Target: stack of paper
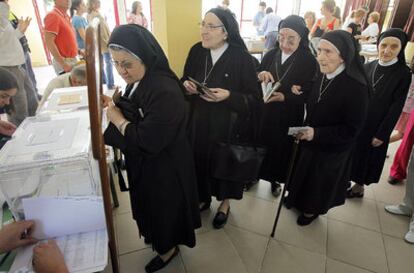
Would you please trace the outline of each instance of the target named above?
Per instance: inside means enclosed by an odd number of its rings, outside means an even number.
[[[102,271],[107,264],[108,258],[108,240],[106,231],[105,220],[102,198],[91,196],[89,197],[51,197],[31,198],[23,199],[23,206],[26,219],[35,221],[35,228],[32,236],[39,239],[47,239],[54,238],[63,254],[69,271],[75,273],[88,273]],[[32,255],[34,246],[30,246],[19,250],[10,272],[25,272],[31,270]]]

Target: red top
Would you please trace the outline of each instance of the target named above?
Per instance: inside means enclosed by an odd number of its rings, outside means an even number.
[[[324,30],[332,30],[330,31],[334,30],[335,22],[336,22],[336,18],[334,18],[331,22],[326,25],[326,29]],[[318,19],[312,31],[313,33],[316,29],[316,28],[321,26],[321,19]]]
[[[78,50],[76,40],[75,30],[72,26],[70,17],[67,15],[66,11],[62,11],[60,8],[55,7],[52,11],[48,13],[44,19],[44,31],[56,34],[55,43],[61,56],[65,58],[73,58],[77,56]]]

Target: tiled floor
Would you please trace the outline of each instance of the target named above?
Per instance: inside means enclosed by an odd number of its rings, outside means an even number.
[[[384,211],[384,205],[401,201],[404,195],[404,185],[391,186],[386,181],[393,154],[398,144],[392,144],[390,148],[391,157],[387,159],[382,178],[379,184],[368,187],[364,199],[348,200],[345,205],[331,210],[327,215],[321,217],[309,226],[301,227],[296,225],[297,214],[291,210],[283,209],[275,239],[269,236],[279,200],[270,195],[270,185],[263,181],[246,193],[241,201],[231,202],[231,212],[228,223],[223,230],[214,230],[211,225],[218,203],[214,202],[211,211],[202,212],[203,227],[197,231],[197,246],[192,249],[181,247],[181,253],[168,267],[159,272],[170,273],[331,273],[414,273],[414,246],[404,242],[403,238],[408,227],[409,218],[390,215]],[[138,236],[137,228],[131,216],[128,193],[119,193],[121,206],[114,210],[121,273],[137,273],[144,272],[144,266],[155,254]],[[42,79],[41,72],[37,77],[41,86],[45,86],[48,79]],[[36,72],[46,71],[47,67],[42,69]],[[108,266],[106,272],[112,272]]]

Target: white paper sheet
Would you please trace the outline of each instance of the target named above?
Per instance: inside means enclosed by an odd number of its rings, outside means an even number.
[[[32,236],[38,239],[45,239],[98,230],[106,228],[102,197],[92,197],[45,197],[29,198],[23,199],[23,207],[26,220],[35,220],[35,228]]]
[[[288,131],[288,135],[296,135],[301,131],[308,128],[309,127],[290,127]]]

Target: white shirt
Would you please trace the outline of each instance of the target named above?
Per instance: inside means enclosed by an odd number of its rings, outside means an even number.
[[[398,58],[397,57],[392,60],[388,62],[384,62],[380,60],[379,59],[379,63],[378,61],[379,65],[383,66],[387,67],[385,66],[390,66],[398,62]]]
[[[286,54],[282,52],[281,61],[282,66],[284,63],[292,54]]]
[[[24,52],[21,44],[19,40],[23,35],[18,29],[14,29],[8,19],[9,9],[5,2],[0,2],[0,66],[18,66],[24,64],[25,62]]]
[[[212,60],[212,63],[214,66],[217,61],[222,55],[226,50],[228,47],[229,46],[227,42],[225,42],[224,45],[219,48],[215,49],[211,49],[210,52]]]
[[[361,35],[364,36],[373,37],[377,37],[379,33],[379,27],[377,23],[373,23],[369,25],[368,26],[368,27],[362,31]]]
[[[136,90],[140,82],[139,80],[138,82],[136,82],[134,83],[130,93],[128,97],[129,98],[131,98],[133,94]]]
[[[345,66],[346,65],[342,64],[333,72],[328,74],[326,74],[327,79],[330,80],[334,78],[345,70]]]
[[[262,31],[263,32],[265,36],[269,33],[278,31],[278,27],[281,20],[282,20],[280,16],[279,16],[274,13],[268,13],[264,18],[260,27],[260,31]]]

